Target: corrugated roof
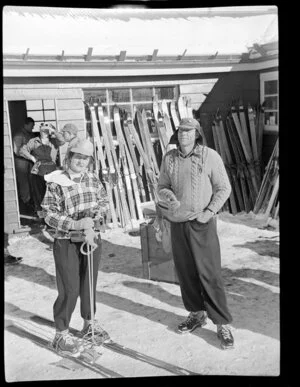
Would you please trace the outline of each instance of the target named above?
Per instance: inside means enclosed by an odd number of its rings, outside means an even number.
[[[117,55],[123,50],[127,51],[127,55],[151,55],[154,49],[158,49],[158,55],[180,55],[187,49],[187,55],[214,55],[217,51],[219,55],[228,54],[242,54],[255,44],[264,44],[278,40],[277,7],[241,7],[182,9],[139,9],[135,10],[105,9],[92,9],[6,6],[3,10],[3,52],[9,54],[24,54],[29,47],[31,54],[38,54],[59,55],[64,49],[65,55],[84,55],[89,47],[93,47],[93,55]]]

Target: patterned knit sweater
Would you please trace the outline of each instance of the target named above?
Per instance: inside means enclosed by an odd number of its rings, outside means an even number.
[[[214,213],[218,212],[228,198],[231,192],[231,188],[227,173],[223,162],[219,154],[213,149],[198,144],[188,156],[184,157],[179,148],[170,150],[164,157],[162,162],[158,184],[158,195],[161,200],[166,202],[175,197],[180,203],[179,209],[172,213],[168,213],[169,220],[176,222],[183,222],[195,217],[209,207]]]

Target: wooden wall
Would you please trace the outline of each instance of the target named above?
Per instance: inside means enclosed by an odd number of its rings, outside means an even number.
[[[67,123],[73,123],[79,128],[78,137],[82,138],[86,138],[86,132],[85,117],[83,99],[83,93],[81,88],[67,88],[63,89],[55,88],[25,88],[20,85],[16,85],[12,88],[6,88],[4,85],[4,97],[9,101],[13,101],[22,100],[27,101],[51,100],[56,100],[56,120],[59,130]],[[9,234],[16,232],[20,229],[20,222],[18,204],[18,199],[13,158],[13,152],[11,140],[11,131],[9,127],[9,117],[6,108],[6,104],[4,104],[4,165],[5,169],[4,174],[4,200],[5,222],[5,232]],[[60,148],[60,159],[63,160],[67,146],[66,144]]]
[[[243,103],[247,105],[249,103],[253,106],[258,104],[260,99],[259,90],[260,90],[259,77],[259,73],[255,71],[250,71],[246,72],[235,72],[218,74],[217,79],[207,97],[201,104],[196,113],[196,117],[199,118],[202,126],[209,146],[214,147],[211,126],[215,112],[219,109],[222,118],[226,117],[231,105],[233,99],[242,99]]]
[[[3,125],[4,135],[3,133],[4,161],[4,234],[10,234],[16,231],[20,228],[19,215],[18,203],[16,185],[16,179],[14,171],[14,163],[12,149],[11,135],[6,101],[4,101],[3,110],[3,118],[4,120]]]

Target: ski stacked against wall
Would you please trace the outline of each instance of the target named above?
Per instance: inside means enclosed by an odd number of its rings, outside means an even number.
[[[112,222],[114,227],[133,227],[135,221],[143,220],[143,203],[151,201],[157,202],[157,185],[160,167],[163,155],[175,145],[169,145],[170,138],[179,125],[180,118],[193,117],[191,102],[187,96],[181,96],[178,100],[172,102],[153,100],[153,110],[135,109],[133,115],[115,104],[109,116],[107,110],[96,97],[92,97],[85,103],[90,115],[90,134],[94,143],[95,170],[104,184],[109,198],[110,212],[107,222]]]

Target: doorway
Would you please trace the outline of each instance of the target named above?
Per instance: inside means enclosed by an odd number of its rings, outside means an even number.
[[[30,176],[28,176],[28,180],[24,179],[24,168],[22,168],[22,161],[27,162],[14,154],[15,162],[15,172],[17,184],[17,194],[18,200],[20,221],[21,225],[26,225],[30,219],[35,219],[33,207],[29,205],[25,205],[21,197],[20,193],[22,188],[20,186],[29,183],[30,194],[31,196]],[[17,101],[8,101],[8,106],[10,123],[11,131],[11,138],[13,139],[16,134],[20,131],[24,124],[27,116],[26,101],[24,100],[19,100]]]

